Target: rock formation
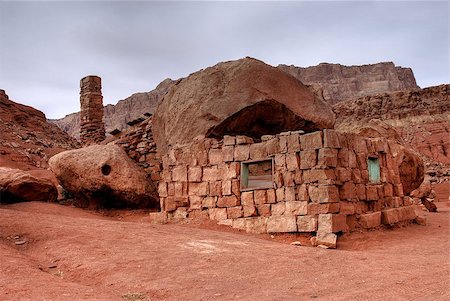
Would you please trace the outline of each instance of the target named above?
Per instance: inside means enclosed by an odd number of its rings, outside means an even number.
[[[61,151],[79,147],[78,143],[66,133],[52,123],[47,122],[44,114],[34,108],[11,101],[4,90],[0,90],[0,166],[4,166],[24,169],[47,168],[47,162],[49,157]]]
[[[97,76],[87,76],[80,80],[80,102],[81,106],[80,119],[80,140],[83,145],[87,145],[100,142],[105,139],[105,127],[103,121],[103,99],[101,91],[101,78]]]
[[[170,145],[181,144],[191,141],[197,136],[202,135],[209,137],[222,137],[226,134],[231,135],[243,134],[257,139],[266,134],[273,134],[293,130],[301,130],[308,132],[325,128],[332,128],[334,124],[334,116],[330,107],[318,98],[305,86],[295,78],[278,69],[252,58],[246,58],[235,61],[221,63],[192,74],[188,77],[181,80],[169,91],[159,105],[155,113],[153,121],[153,131],[157,145],[163,152]]]
[[[37,178],[26,172],[16,169],[0,167],[0,203],[12,203],[26,201],[37,201],[52,202],[56,201],[58,195],[56,187],[50,180],[42,178]]]
[[[324,99],[331,104],[345,100],[354,99],[363,96],[381,93],[388,92],[419,88],[416,83],[412,70],[408,68],[397,67],[391,62],[372,64],[371,65],[353,66],[346,66],[338,64],[321,63],[320,65],[305,68],[285,65],[279,65],[278,68],[290,74],[295,77],[303,83],[323,90]]]
[[[120,101],[115,105],[108,104],[103,108],[104,115],[103,119],[105,126],[106,134],[107,134],[115,129],[122,131],[128,128],[127,122],[132,121],[140,117],[145,113],[153,113],[155,110],[157,105],[168,90],[175,82],[170,79],[166,79],[159,84],[155,89],[149,92],[140,93],[136,93],[125,99]],[[80,137],[80,112],[76,112],[68,115],[60,119],[50,121],[55,124],[74,138],[79,139]]]
[[[156,190],[152,181],[148,178],[146,173],[131,160],[120,146],[112,145],[95,145],[76,150],[66,151],[53,156],[49,161],[50,168],[55,174],[62,187],[73,195],[76,199],[79,206],[84,207],[120,207],[143,208],[150,207],[159,208],[159,202]]]

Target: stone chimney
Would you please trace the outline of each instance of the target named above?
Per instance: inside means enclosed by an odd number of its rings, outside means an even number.
[[[80,102],[81,106],[80,119],[80,124],[81,128],[80,133],[80,140],[83,145],[88,145],[98,143],[105,139],[105,127],[103,121],[103,99],[101,91],[101,78],[97,76],[86,76],[80,80]]]

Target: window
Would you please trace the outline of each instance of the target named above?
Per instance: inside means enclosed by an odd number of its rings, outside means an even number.
[[[241,162],[241,190],[249,190],[269,188],[273,188],[273,165],[272,159],[267,160]]]
[[[380,167],[379,158],[373,157],[369,158],[368,159],[368,166],[369,178],[369,182],[376,183],[380,182]]]

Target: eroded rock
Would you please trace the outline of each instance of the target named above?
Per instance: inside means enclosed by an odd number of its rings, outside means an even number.
[[[245,135],[253,138],[260,139],[262,135],[267,135],[294,130],[303,130],[307,132],[333,127],[335,119],[330,106],[315,96],[313,92],[295,78],[278,69],[252,58],[246,58],[235,61],[221,63],[192,74],[188,77],[181,80],[168,91],[156,110],[153,121],[153,129],[157,145],[162,151],[166,150],[168,145],[182,144],[191,141],[197,136],[202,135],[209,137],[221,138],[225,135]]]
[[[0,203],[13,203],[27,201],[47,201],[52,202],[56,201],[58,193],[56,188],[52,181],[48,179],[35,177],[24,171],[10,168],[0,167]]]
[[[78,205],[82,207],[131,207],[135,208],[154,207],[159,208],[159,202],[157,192],[153,183],[148,177],[146,173],[131,160],[120,146],[112,145],[95,145],[80,149],[63,152],[52,157],[49,161],[50,168],[55,174],[61,185],[79,201]]]

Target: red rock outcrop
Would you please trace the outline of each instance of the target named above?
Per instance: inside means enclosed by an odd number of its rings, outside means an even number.
[[[323,98],[332,105],[340,101],[354,99],[363,96],[387,92],[415,89],[419,88],[416,83],[412,70],[409,68],[396,67],[392,62],[386,62],[369,65],[355,66],[347,66],[336,64],[322,63],[316,66],[302,68],[291,65],[279,65],[278,68],[290,74],[295,77],[303,83],[323,90]]]
[[[4,90],[0,90],[0,166],[4,166],[23,169],[29,169],[44,168],[48,167],[48,158],[61,151],[79,147],[78,143],[66,133],[53,124],[48,122],[43,113],[31,107],[14,102],[9,99]]]
[[[156,110],[153,121],[153,133],[158,147],[161,151],[165,151],[168,145],[183,144],[191,141],[197,136],[202,135],[219,138],[225,135],[246,135],[257,139],[266,134],[273,134],[293,130],[302,130],[309,132],[326,128],[332,128],[334,124],[334,116],[330,106],[318,98],[305,86],[295,78],[280,70],[253,58],[245,58],[236,61],[224,62],[194,73],[178,82],[165,96]]]
[[[0,167],[0,203],[11,203],[27,201],[37,201],[52,202],[56,201],[58,194],[55,185],[48,179],[35,177],[29,173],[16,169]]]
[[[122,131],[128,128],[127,122],[132,121],[140,117],[145,113],[153,113],[155,110],[157,105],[168,90],[175,82],[170,79],[166,79],[159,84],[155,89],[149,92],[140,93],[136,93],[125,99],[120,101],[115,105],[107,104],[109,105],[104,106],[104,115],[103,120],[105,124],[106,133],[108,133],[115,129]],[[74,138],[79,139],[80,137],[80,112],[67,115],[63,118],[49,121],[55,124]]]
[[[76,204],[82,207],[130,207],[134,208],[159,207],[159,201],[157,192],[154,184],[147,176],[143,169],[137,166],[135,162],[131,160],[120,146],[111,144],[109,145],[95,145],[75,150],[68,151],[60,153],[50,158],[49,162],[50,168],[54,173],[62,187],[76,197]]]

